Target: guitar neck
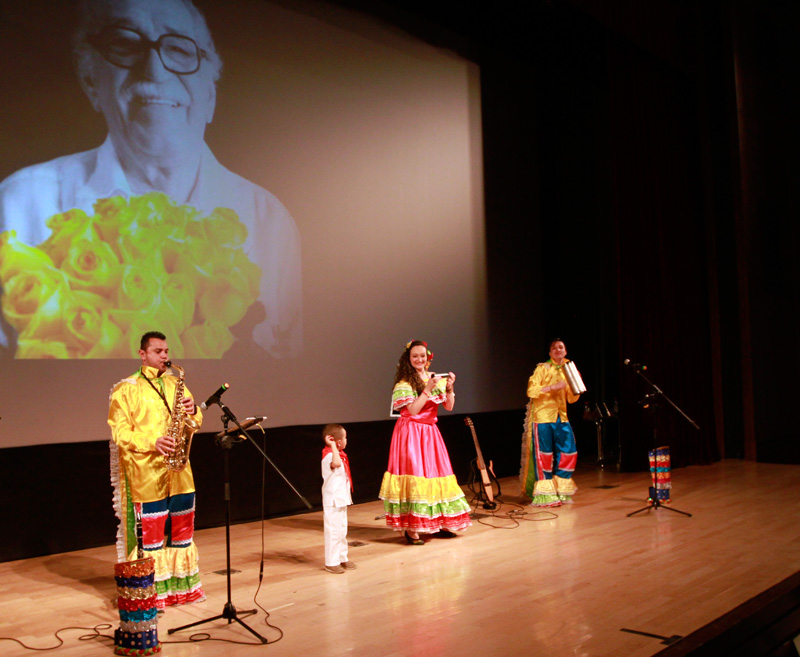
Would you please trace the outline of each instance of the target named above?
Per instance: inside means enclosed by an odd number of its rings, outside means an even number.
[[[486,470],[485,464],[479,444],[476,432],[473,424],[470,418],[466,418],[465,422],[466,422],[470,429],[476,451],[478,465],[481,470]]]
[[[491,482],[489,476],[482,454],[475,429],[471,420],[468,416],[465,420],[465,422],[470,428],[477,455],[477,465],[480,472],[481,478],[485,491],[486,497],[489,502],[493,502],[493,494]]]

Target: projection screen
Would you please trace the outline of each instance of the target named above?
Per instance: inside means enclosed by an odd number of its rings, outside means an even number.
[[[126,87],[135,69],[130,41],[142,38],[127,16],[96,34],[90,24],[72,47],[76,24],[71,3],[40,0],[4,0],[0,34],[6,54],[0,72],[5,101],[0,106],[0,281],[3,291],[0,330],[0,446],[107,439],[108,392],[115,382],[138,371],[138,338],[147,329],[165,332],[173,360],[184,368],[188,387],[198,403],[227,381],[226,403],[237,416],[268,415],[267,427],[387,419],[394,366],[407,340],[426,339],[434,352],[433,370],[457,373],[458,411],[487,411],[506,385],[488,378],[479,70],[476,64],[420,41],[376,19],[320,2],[208,1],[199,3],[222,66],[216,81],[214,56],[195,20],[176,11],[161,33],[192,37],[199,50],[199,71],[187,73],[192,57],[181,39],[143,45],[152,80]],[[152,150],[152,165],[130,173],[131,142]],[[202,431],[220,430],[219,413],[208,412]],[[91,67],[101,60],[118,60],[106,78]],[[160,166],[179,163],[167,183]]]

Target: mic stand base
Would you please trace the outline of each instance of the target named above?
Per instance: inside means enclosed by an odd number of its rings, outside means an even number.
[[[239,618],[239,613],[246,616],[257,613],[256,610],[250,610],[238,612],[235,607],[230,601],[225,603],[222,613],[216,616],[198,621],[180,627],[168,629],[168,634],[172,634],[176,632],[210,622],[222,619],[226,619],[229,625],[235,621],[256,637],[261,644],[267,644],[268,640],[259,634]]]
[[[233,436],[223,436],[219,442],[224,451],[223,467],[224,477],[225,524],[227,601],[224,606],[222,613],[212,617],[190,623],[180,627],[168,629],[169,635],[181,630],[222,619],[227,620],[229,625],[235,621],[258,639],[260,644],[267,644],[268,640],[259,634],[240,619],[236,609],[232,602],[231,563],[231,519],[230,476],[230,454],[233,445],[237,442]],[[241,613],[245,615],[255,614],[256,610],[249,610]]]
[[[684,515],[688,517],[692,517],[692,514],[663,504],[657,499],[651,499],[648,501],[648,505],[626,515],[626,517],[630,517],[644,511],[661,508]]]

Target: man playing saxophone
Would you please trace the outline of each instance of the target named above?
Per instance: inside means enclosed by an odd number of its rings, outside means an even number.
[[[117,534],[117,555],[120,562],[135,559],[137,551],[136,517],[141,518],[141,539],[145,556],[154,558],[158,608],[202,600],[205,596],[200,582],[197,550],[193,540],[195,500],[195,487],[190,463],[180,471],[166,468],[165,457],[175,450],[175,439],[167,434],[177,414],[184,413],[199,426],[202,421],[202,411],[196,406],[187,387],[177,394],[175,389],[183,383],[169,372],[169,350],[164,333],[153,331],[142,335],[139,352],[141,366],[137,372],[116,384],[111,390],[108,423],[112,430],[111,465],[115,512],[120,521]]]

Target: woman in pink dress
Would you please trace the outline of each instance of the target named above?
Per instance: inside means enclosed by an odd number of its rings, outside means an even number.
[[[446,447],[436,423],[439,404],[449,411],[454,408],[455,394],[453,389],[455,374],[438,375],[429,373],[428,369],[433,356],[425,342],[416,340],[408,343],[398,363],[392,397],[393,411],[401,413],[393,431],[388,467],[383,479],[379,496],[384,502],[387,525],[398,531],[403,531],[407,542],[414,545],[424,545],[420,533],[450,535],[471,525],[469,514],[470,508],[453,472]]]

